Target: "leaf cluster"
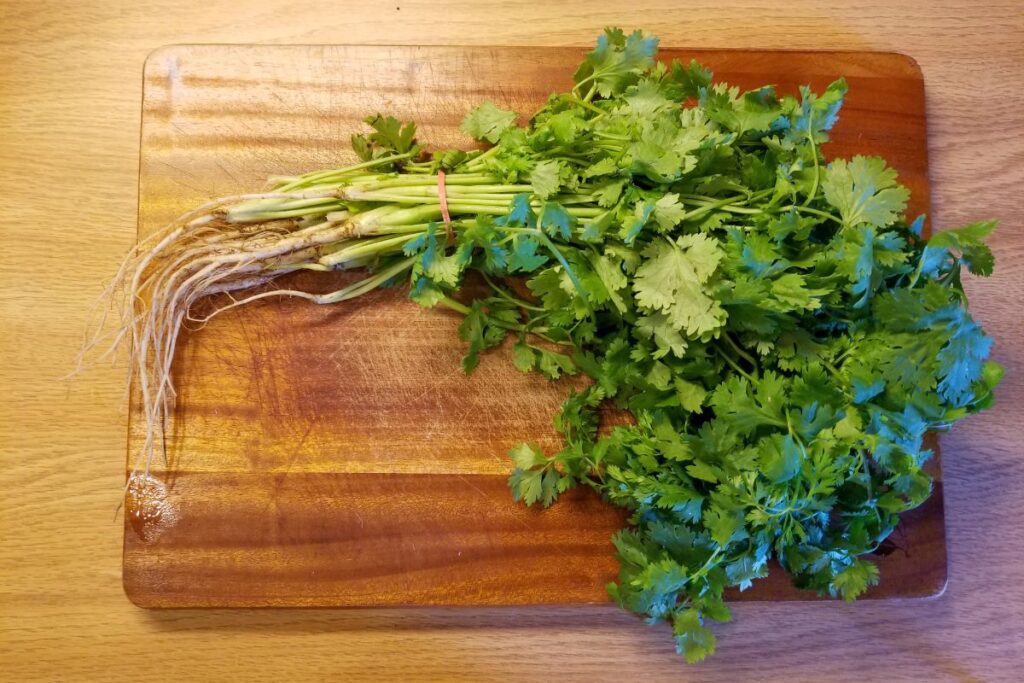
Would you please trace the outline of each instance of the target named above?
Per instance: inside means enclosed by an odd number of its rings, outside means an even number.
[[[568,398],[554,421],[565,441],[563,450],[547,455],[528,443],[513,447],[510,485],[516,500],[548,506],[573,486],[586,485],[631,513],[630,525],[613,538],[622,572],[609,591],[621,605],[654,621],[671,621],[679,651],[691,662],[714,652],[715,638],[704,622],[728,619],[724,590],[749,587],[775,558],[797,586],[852,601],[880,578],[869,556],[898,526],[901,514],[921,504],[932,491],[923,436],[990,405],[1002,368],[987,360],[993,342],[969,315],[961,275],[990,275],[994,257],[984,241],[995,225],[991,221],[921,237],[922,220],[905,218],[909,193],[883,158],[824,159],[820,149],[838,118],[847,83],[839,79],[820,94],[779,95],[771,85],[745,92],[716,82],[702,65],[656,62],[656,38],[609,29],[577,70],[572,91],[555,94],[521,127],[515,114],[486,102],[467,116],[462,130],[491,146],[484,166],[497,182],[526,185],[503,215],[475,215],[448,245],[431,233],[406,247],[418,260],[413,272],[413,297],[427,306],[449,300],[470,270],[486,279],[489,294],[472,300],[460,333],[469,346],[464,369],[473,370],[482,352],[512,337],[515,366],[553,378],[583,372],[593,384]],[[362,153],[378,144],[398,152],[412,148],[410,129],[377,120]],[[632,414],[633,424],[599,431],[601,409],[609,403]]]

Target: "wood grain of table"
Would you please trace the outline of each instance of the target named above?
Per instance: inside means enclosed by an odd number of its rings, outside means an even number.
[[[675,8],[667,2],[607,3],[419,2],[287,3],[137,2],[19,3],[0,1],[0,182],[8,194],[0,241],[0,680],[459,680],[610,680],[981,681],[1017,680],[1024,658],[1024,455],[1021,451],[1024,355],[1019,312],[1024,293],[1024,226],[1021,221],[1024,150],[1024,11],[1020,2],[794,2],[697,0]],[[665,627],[649,628],[613,608],[143,611],[129,604],[121,588],[121,525],[113,514],[121,493],[126,418],[123,368],[102,365],[66,382],[90,305],[135,235],[142,62],[152,49],[170,43],[295,43],[587,45],[604,24],[642,25],[672,46],[894,50],[914,56],[925,73],[929,122],[933,221],[939,229],[990,215],[1004,220],[993,241],[998,263],[994,278],[968,282],[974,312],[996,339],[995,356],[1009,368],[994,411],[970,419],[943,440],[950,585],[942,597],[926,601],[738,605],[732,623],[719,628],[719,655],[705,664],[687,669],[674,654]]]

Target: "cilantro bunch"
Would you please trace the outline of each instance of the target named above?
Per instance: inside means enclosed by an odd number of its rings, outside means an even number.
[[[990,275],[994,257],[984,242],[996,223],[982,222],[922,238],[923,218],[906,220],[907,190],[880,157],[824,160],[821,151],[842,104],[847,84],[839,79],[822,92],[780,96],[770,85],[747,92],[716,82],[700,64],[657,63],[655,38],[608,29],[578,69],[572,91],[555,94],[521,127],[515,114],[485,102],[466,117],[462,130],[489,146],[474,151],[444,150],[426,156],[415,140],[415,126],[379,115],[367,119],[373,133],[353,136],[357,165],[271,180],[270,192],[217,199],[182,217],[140,244],[126,260],[118,280],[126,294],[120,338],[133,342],[132,370],[144,397],[146,439],[139,458],[148,468],[173,397],[170,364],[182,319],[199,298],[261,288],[284,272],[366,268],[368,277],[329,294],[263,289],[224,308],[275,295],[301,296],[319,304],[345,301],[380,287],[408,280],[412,298],[424,306],[444,305],[463,314],[464,369],[471,372],[482,353],[512,337],[514,365],[554,378],[582,372],[593,381],[567,399],[553,421],[565,439],[562,451],[546,454],[527,442],[513,448],[510,487],[516,500],[549,506],[566,490],[584,484],[630,512],[629,525],[612,538],[622,570],[608,591],[624,607],[655,621],[670,621],[679,651],[694,662],[715,651],[715,638],[704,622],[728,620],[723,590],[751,586],[775,559],[799,587],[852,600],[880,579],[868,556],[894,531],[902,513],[921,504],[932,492],[923,437],[989,405],[1003,369],[987,359],[992,342],[968,313],[962,274]],[[601,430],[601,412],[608,405],[630,413],[632,423]]]

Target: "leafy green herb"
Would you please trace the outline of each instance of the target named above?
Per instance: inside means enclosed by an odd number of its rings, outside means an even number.
[[[565,439],[563,449],[549,455],[526,443],[512,448],[511,495],[526,504],[553,505],[561,493],[582,484],[630,511],[629,526],[612,539],[622,571],[608,592],[625,608],[671,625],[680,654],[695,662],[714,652],[716,642],[707,622],[728,620],[724,590],[749,588],[775,559],[799,587],[851,601],[882,578],[868,557],[897,527],[901,514],[921,504],[932,491],[923,436],[990,406],[1003,369],[987,359],[993,342],[967,312],[962,272],[989,276],[995,261],[985,241],[996,223],[982,222],[922,238],[922,218],[907,220],[908,191],[881,157],[825,160],[821,153],[848,86],[838,79],[819,95],[804,87],[795,97],[764,87],[746,92],[717,82],[700,64],[657,63],[655,37],[609,28],[578,69],[571,92],[555,94],[523,127],[515,115],[486,102],[468,114],[461,129],[490,148],[421,155],[413,125],[378,115],[366,119],[373,132],[352,137],[359,165],[273,181],[271,193],[169,226],[158,246],[134,256],[123,271],[128,301],[153,301],[154,312],[124,315],[125,336],[136,341],[135,369],[147,383],[145,459],[149,463],[167,405],[175,320],[202,294],[239,291],[295,269],[369,268],[368,277],[333,293],[263,292],[237,303],[276,294],[299,295],[320,303],[343,301],[409,277],[412,299],[425,306],[443,305],[465,316],[458,332],[468,347],[462,367],[470,373],[486,351],[509,340],[515,367],[554,378],[584,372],[593,383],[567,398],[554,423]],[[600,411],[608,402],[632,414],[633,424],[599,431]],[[484,295],[457,298],[469,272],[484,283]],[[438,171],[445,170],[446,206],[441,206]],[[232,226],[273,222],[268,230]]]
[[[768,559],[776,558],[798,586],[851,600],[879,581],[878,568],[866,558],[897,526],[900,514],[922,503],[931,489],[921,437],[989,404],[1000,370],[986,361],[992,342],[966,312],[960,269],[984,276],[992,273],[992,253],[982,241],[995,226],[991,221],[921,239],[920,224],[903,218],[909,194],[881,157],[822,160],[820,147],[837,118],[847,86],[840,79],[819,96],[804,87],[799,98],[778,97],[770,87],[744,93],[717,83],[698,65],[654,65],[652,38],[609,30],[577,72],[573,99],[553,98],[521,131],[535,197],[548,203],[586,198],[607,210],[594,220],[549,233],[568,264],[535,264],[530,282],[538,307],[519,309],[524,328],[514,354],[518,368],[543,370],[539,353],[523,342],[541,324],[546,336],[571,343],[601,397],[629,410],[637,423],[600,436],[594,427],[600,402],[569,398],[556,422],[567,439],[564,451],[547,455],[514,448],[511,487],[517,500],[551,505],[568,483],[588,485],[632,512],[631,527],[614,538],[623,573],[608,590],[623,607],[672,624],[678,648],[688,661],[699,661],[716,647],[705,621],[727,619],[722,592],[731,585],[743,589],[766,574]]]

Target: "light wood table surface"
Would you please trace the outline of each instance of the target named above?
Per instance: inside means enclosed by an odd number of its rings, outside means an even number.
[[[1010,681],[1024,677],[1024,323],[1024,201],[1024,5],[1018,0],[984,3],[862,0],[854,3],[700,0],[685,3],[373,2],[3,2],[0,6],[0,185],[5,193],[0,238],[0,680],[417,680]],[[995,410],[969,420],[943,440],[950,579],[945,595],[928,601],[739,605],[732,624],[718,628],[720,651],[712,661],[689,669],[674,654],[666,628],[649,629],[615,608],[512,609],[143,611],[129,604],[121,589],[121,524],[113,517],[123,482],[125,423],[123,368],[102,366],[66,383],[89,307],[135,236],[142,62],[152,49],[168,43],[354,43],[588,45],[603,25],[642,26],[672,46],[896,50],[917,58],[925,74],[929,117],[933,214],[937,228],[994,216],[1004,221],[993,241],[998,260],[994,278],[968,283],[973,309],[996,340],[995,357],[1009,368]]]

